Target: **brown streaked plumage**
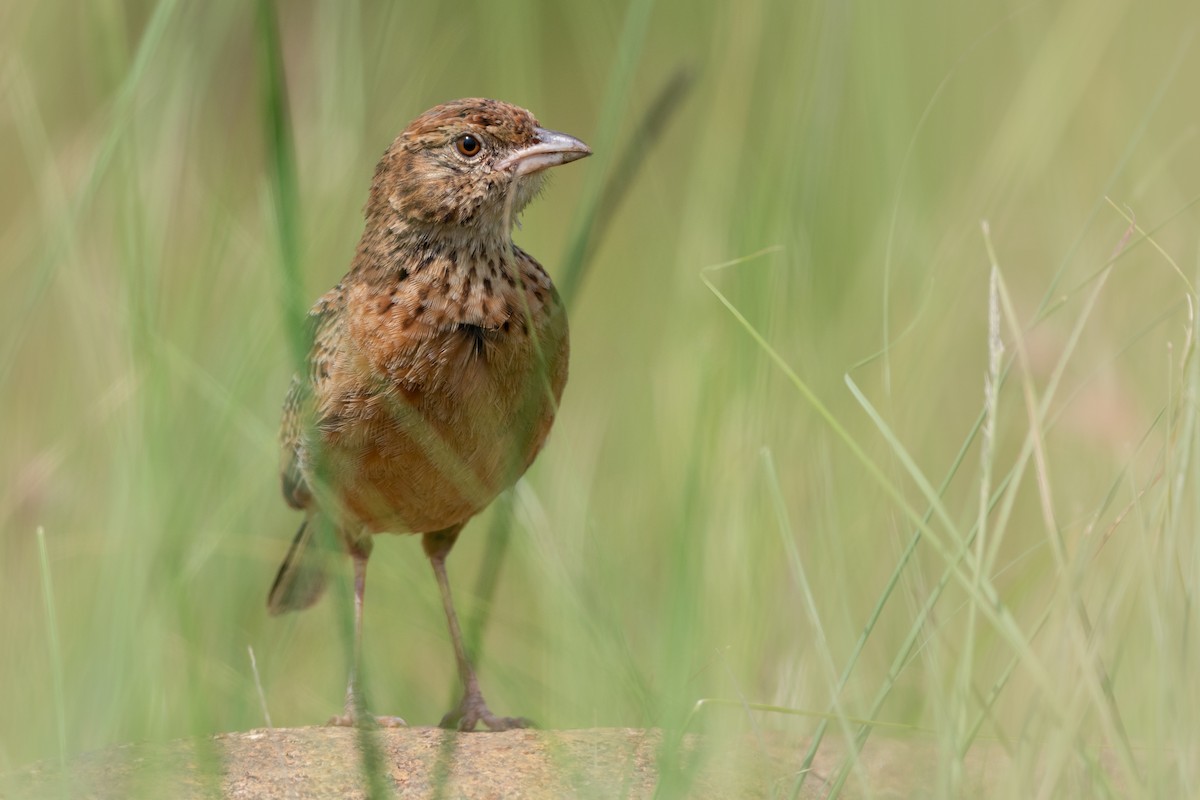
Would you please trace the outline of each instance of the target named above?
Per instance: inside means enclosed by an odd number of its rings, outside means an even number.
[[[312,343],[307,374],[295,377],[285,402],[281,429],[283,494],[290,505],[307,513],[268,596],[272,614],[306,608],[318,599],[324,586],[323,555],[314,533],[320,523],[330,523],[355,564],[355,650],[344,715],[332,718],[331,724],[354,724],[360,711],[356,683],[366,566],[375,532],[421,533],[442,594],[465,696],[441,724],[471,731],[480,721],[493,730],[524,726],[524,719],[493,716],[487,707],[465,653],[443,563],[464,524],[519,478],[545,443],[567,375],[568,339],[565,311],[545,270],[510,240],[514,218],[538,192],[545,169],[591,154],[579,140],[541,127],[528,111],[490,99],[463,99],[435,107],[414,120],[389,147],[377,166],[365,212],[366,225],[348,274],[311,309]],[[378,718],[385,724],[404,724],[399,718]]]

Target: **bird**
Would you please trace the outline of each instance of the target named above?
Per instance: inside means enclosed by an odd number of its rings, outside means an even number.
[[[328,720],[331,725],[406,725],[401,717],[373,717],[361,701],[359,683],[366,570],[376,533],[420,534],[440,592],[462,689],[462,700],[440,720],[444,728],[505,730],[530,725],[525,718],[497,716],[489,709],[464,646],[446,571],[446,558],[466,523],[519,479],[543,447],[555,417],[568,374],[569,340],[565,307],[545,268],[512,241],[512,228],[522,210],[542,189],[547,170],[591,155],[591,149],[576,137],[542,127],[528,110],[497,100],[469,97],[438,105],[415,118],[386,149],[376,168],[364,210],[365,226],[348,271],[308,312],[310,347],[305,368],[294,376],[284,402],[280,435],[282,492],[288,505],[306,513],[269,592],[267,606],[272,616],[309,607],[323,594],[333,541],[352,558],[354,574],[354,647],[343,713]]]

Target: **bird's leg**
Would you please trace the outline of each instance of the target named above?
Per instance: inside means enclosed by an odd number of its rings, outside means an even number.
[[[482,696],[474,669],[467,656],[462,635],[454,608],[445,565],[445,558],[455,542],[463,525],[459,525],[440,531],[423,534],[423,546],[431,562],[440,591],[456,658],[458,672],[463,686],[464,694],[458,705],[444,716],[440,723],[441,727],[469,731],[473,730],[480,721],[493,731],[530,727],[530,722],[524,718],[500,717],[493,715]]]
[[[390,716],[377,717],[369,714],[365,711],[358,681],[362,654],[362,626],[366,571],[369,553],[353,552],[352,556],[354,567],[354,637],[352,659],[345,699],[344,713],[330,718],[326,725],[352,727],[361,719],[385,727],[403,727],[408,724],[400,717]]]

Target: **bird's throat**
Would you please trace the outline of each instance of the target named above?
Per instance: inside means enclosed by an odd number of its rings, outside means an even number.
[[[499,327],[522,305],[521,292],[526,261],[532,261],[515,247],[508,232],[458,226],[435,226],[420,228],[407,227],[387,229],[382,236],[367,227],[347,281],[369,285],[374,293],[391,298],[390,302],[441,327],[465,324],[487,328]]]

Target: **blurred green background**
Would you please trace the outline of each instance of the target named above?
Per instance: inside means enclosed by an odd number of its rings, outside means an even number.
[[[699,698],[720,698],[893,722],[935,732],[949,766],[975,735],[1001,740],[1027,768],[1001,778],[1014,797],[1062,790],[1096,746],[1112,747],[1123,781],[1149,794],[1197,791],[1200,763],[1163,756],[1198,745],[1196,410],[1199,382],[1193,349],[1200,185],[1198,8],[1191,2],[771,2],[488,3],[280,2],[277,11],[297,171],[298,251],[303,287],[284,286],[263,87],[270,52],[253,4],[95,1],[0,4],[0,705],[0,769],[131,740],[156,740],[266,725],[247,648],[252,648],[273,725],[319,724],[341,706],[346,659],[336,597],[301,615],[268,619],[265,594],[299,520],[279,498],[275,435],[291,367],[284,307],[291,290],[309,303],[344,274],[361,230],[361,209],[376,159],[412,116],[451,97],[490,95],[530,108],[544,124],[587,140],[598,155],[559,172],[513,237],[557,278],[571,239],[660,88],[682,67],[695,83],[638,170],[573,300],[571,377],[550,444],[516,491],[515,523],[483,642],[481,680],[493,708],[553,727],[628,726],[813,733],[819,718],[714,706],[685,718]],[[457,691],[452,656],[433,577],[415,538],[380,537],[370,567],[365,646],[373,709],[434,725]],[[996,299],[1006,376],[993,405],[994,447],[978,432],[989,371],[989,239],[1012,310]],[[461,613],[474,618],[490,514],[469,525],[449,562]],[[946,493],[913,557],[889,585],[930,499],[918,475]],[[984,495],[1004,490],[980,541],[969,539]]]

